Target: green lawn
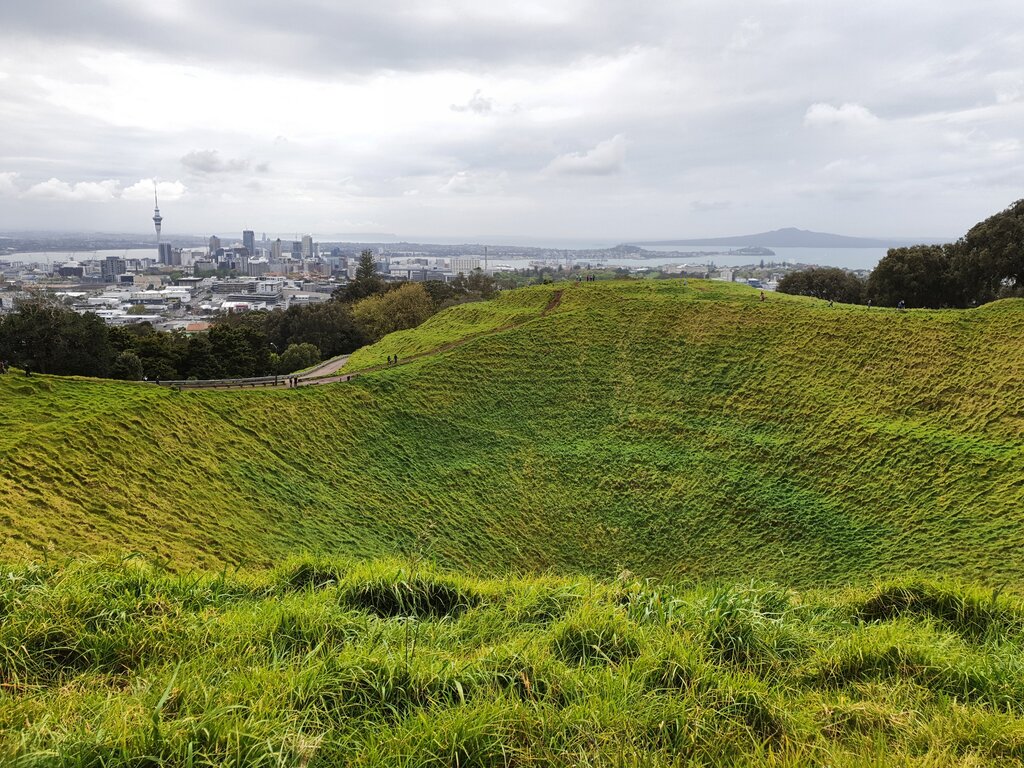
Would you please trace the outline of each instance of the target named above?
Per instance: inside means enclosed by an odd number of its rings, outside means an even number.
[[[1024,301],[1002,302],[971,311],[897,311],[844,306],[775,294],[762,304],[755,290],[699,280],[569,284],[555,307],[553,285],[506,293],[494,301],[460,306],[352,356],[352,370],[435,350],[405,365],[365,374],[350,383],[295,390],[180,393],[139,384],[11,375],[0,377],[0,558],[13,561],[50,555],[142,552],[176,568],[271,565],[289,553],[308,551],[361,557],[419,554],[448,567],[498,574],[509,569],[609,575],[623,569],[664,578],[762,578],[800,587],[856,582],[913,571],[1018,587],[1024,574],[1024,556],[1017,545],[1024,518],[1024,351]]]
[[[0,762],[6,765],[64,766],[215,765],[231,766],[816,765],[1020,765],[1024,757],[1024,603],[949,583],[906,580],[857,589],[799,592],[762,584],[686,587],[623,576],[613,581],[543,576],[479,579],[445,573],[416,560],[362,563],[322,559],[290,560],[271,572],[210,576],[162,573],[136,559],[9,569],[0,587]]]

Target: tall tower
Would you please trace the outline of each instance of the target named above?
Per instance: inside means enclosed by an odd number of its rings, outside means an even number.
[[[158,247],[159,247],[161,231],[162,217],[159,210],[158,204],[156,183],[154,181],[154,199],[155,205],[154,214],[152,218],[155,227],[157,238]]]

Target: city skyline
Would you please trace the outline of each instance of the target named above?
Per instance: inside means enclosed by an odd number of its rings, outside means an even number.
[[[7,118],[0,140],[0,230],[64,229],[143,233],[154,186],[167,214],[163,236],[236,230],[433,238],[505,238],[613,241],[722,236],[789,226],[859,236],[958,237],[971,225],[1023,196],[1024,154],[1018,127],[1024,123],[1024,67],[1019,56],[1024,9],[1012,2],[841,5],[834,3],[650,3],[637,10],[609,2],[521,3],[511,10],[464,2],[433,3],[428,7],[393,0],[371,8],[334,7],[303,0],[284,9],[264,3],[174,1],[146,7],[110,0],[89,5],[59,0],[39,7],[10,4],[0,11],[0,106]]]

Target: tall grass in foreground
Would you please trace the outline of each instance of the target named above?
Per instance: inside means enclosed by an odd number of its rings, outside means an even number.
[[[799,593],[764,584],[683,587],[641,580],[533,577],[482,580],[437,570],[427,563],[367,562],[301,558],[268,572],[171,575],[135,559],[4,568],[0,576],[0,764],[21,766],[284,765],[520,766],[525,765],[940,765],[1019,764],[1024,758],[1024,606],[1019,599],[966,586],[929,581],[890,582],[856,590]]]

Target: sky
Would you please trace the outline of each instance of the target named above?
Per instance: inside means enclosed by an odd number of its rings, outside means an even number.
[[[745,234],[788,226],[860,236],[953,238],[1024,195],[1024,5],[1020,0],[860,0],[643,0],[519,0],[515,3],[315,0],[10,0],[0,4],[0,231],[32,229],[151,232],[154,182],[159,190],[164,234],[300,234],[388,233],[402,237],[508,237],[619,241]]]

